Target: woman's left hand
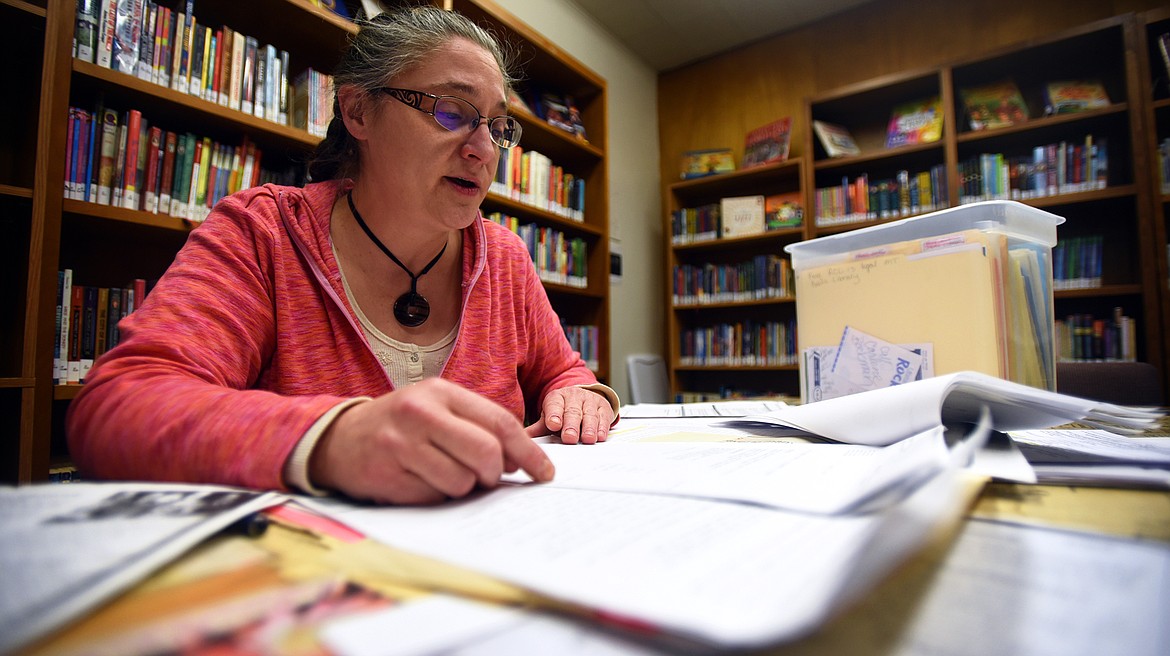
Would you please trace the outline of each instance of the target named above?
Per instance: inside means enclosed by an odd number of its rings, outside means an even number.
[[[613,409],[608,399],[601,394],[579,387],[570,386],[552,391],[544,398],[541,419],[525,429],[528,435],[533,438],[548,434],[559,434],[562,442],[566,444],[592,444],[605,441],[614,419]]]

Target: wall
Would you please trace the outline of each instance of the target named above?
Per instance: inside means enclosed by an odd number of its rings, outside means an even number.
[[[659,76],[660,165],[663,181],[677,180],[679,158],[685,150],[728,146],[735,150],[737,161],[742,157],[744,135],[751,129],[783,116],[795,116],[792,156],[800,155],[806,128],[802,120],[804,99],[855,83],[983,55],[1005,47],[1131,11],[1141,11],[1164,5],[1164,1],[1148,0],[876,0],[818,22]]]
[[[606,145],[610,195],[610,232],[624,255],[622,282],[611,287],[611,327],[610,384],[625,400],[630,398],[625,367],[627,353],[664,353],[663,249],[658,152],[659,143],[656,104],[656,73],[569,0],[495,0],[496,4],[510,12],[607,80],[608,141]]]

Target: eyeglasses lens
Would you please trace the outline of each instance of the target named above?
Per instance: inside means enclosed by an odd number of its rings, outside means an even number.
[[[441,126],[450,131],[461,129],[473,130],[478,127],[481,116],[475,108],[461,99],[444,97],[436,101],[433,112],[434,118]],[[500,116],[488,120],[489,124],[489,133],[493,142],[504,148],[511,148],[519,143],[521,132],[521,126],[514,118],[506,116]]]

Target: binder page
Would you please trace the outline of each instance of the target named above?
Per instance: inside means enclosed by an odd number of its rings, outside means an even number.
[[[751,505],[679,497],[579,490],[538,485],[502,487],[467,499],[427,508],[370,507],[325,499],[302,499],[305,503],[388,545],[484,573],[608,617],[723,646],[751,647],[799,637],[814,628],[841,604],[864,591],[925,542],[934,528],[960,518],[970,488],[953,470],[945,470],[902,502],[881,512],[861,515],[827,516],[773,510]]]
[[[945,423],[977,422],[985,406],[991,411],[993,429],[1003,431],[1043,429],[1076,421],[1117,432],[1136,432],[1155,427],[1163,413],[1157,410],[1112,405],[1042,390],[971,371],[963,371],[933,378],[787,408],[777,412],[743,417],[743,421],[754,421],[800,429],[819,436],[847,443],[877,446],[887,445]]]
[[[787,442],[616,443],[591,446],[554,444],[541,445],[556,467],[556,478],[545,486],[674,495],[745,502],[812,513],[838,513],[857,508],[881,494],[887,504],[895,495],[885,494],[898,489],[907,490],[941,470],[949,458],[941,426],[884,448],[841,444],[795,444]],[[531,482],[525,473],[506,474],[504,479],[516,482]]]

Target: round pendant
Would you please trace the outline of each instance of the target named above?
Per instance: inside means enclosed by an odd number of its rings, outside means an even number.
[[[426,298],[416,292],[410,291],[400,296],[395,303],[393,309],[396,320],[401,324],[408,327],[416,327],[425,322],[429,316],[430,310],[429,303]]]

